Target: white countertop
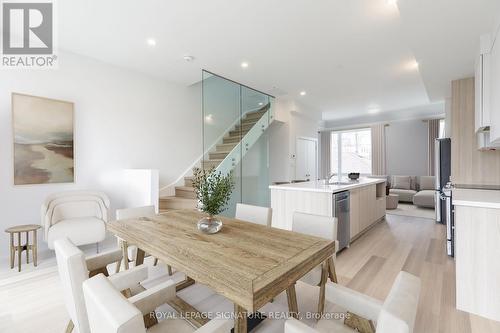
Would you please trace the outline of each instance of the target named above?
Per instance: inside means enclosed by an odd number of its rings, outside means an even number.
[[[500,190],[489,190],[467,189],[453,189],[452,194],[452,201],[453,205],[460,206],[480,207],[485,208],[489,208],[500,209]]]
[[[363,177],[356,181],[349,181],[349,184],[336,185],[326,184],[322,181],[313,181],[298,183],[279,185],[274,185],[268,187],[271,189],[298,191],[321,192],[326,193],[335,193],[356,188],[385,182],[385,179],[369,178],[363,178]],[[348,182],[346,179],[342,181]]]

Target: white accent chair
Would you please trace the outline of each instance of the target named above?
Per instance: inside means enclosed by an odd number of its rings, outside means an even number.
[[[326,295],[327,301],[335,304],[341,307],[343,311],[348,311],[373,322],[377,333],[412,333],[414,326],[420,294],[420,279],[402,270],[397,277],[393,285],[389,294],[383,303],[368,296],[337,284],[327,284]],[[343,320],[333,319],[322,319],[312,328],[299,321],[294,319],[286,320],[285,327],[285,333],[321,333],[325,332],[352,333],[356,331],[343,324]]]
[[[186,332],[207,333],[229,333],[231,329],[231,321],[215,319],[211,320],[199,329],[194,330],[188,322],[182,319],[166,319],[146,331],[142,317],[155,310],[154,300],[147,300],[151,298],[150,294],[142,293],[127,299],[114,288],[110,282],[102,275],[98,275],[83,282],[83,291],[90,324],[90,333],[182,333]],[[176,296],[175,289],[175,285],[173,281],[168,290],[163,293],[167,299],[172,299]]]
[[[271,227],[272,215],[272,208],[237,203],[236,208],[235,218],[241,220],[251,222],[257,224],[268,226]]]
[[[303,213],[294,211],[292,223],[292,231],[313,236],[334,240],[336,250],[338,249],[337,232],[337,218],[327,216]],[[338,281],[333,267],[331,267],[332,271],[330,271],[328,265],[323,263],[312,270],[299,280],[313,286],[320,286],[320,292],[318,306],[318,313],[322,314],[324,310],[325,290],[325,285],[329,276],[333,283]],[[336,257],[334,253],[332,260]]]
[[[66,307],[70,317],[66,332],[70,332],[75,328],[77,333],[90,333],[82,288],[82,283],[90,277],[96,274],[101,273],[107,274],[106,266],[122,259],[122,254],[121,250],[115,250],[99,254],[85,258],[85,254],[67,238],[61,238],[54,241],[54,245],[60,279],[63,287]],[[141,265],[130,270],[112,275],[109,279],[119,291],[126,290],[132,294],[135,292],[140,292],[144,290],[140,283],[148,278],[148,271],[146,266]]]
[[[116,219],[119,220],[146,217],[151,217],[156,215],[156,211],[155,206],[143,206],[141,207],[137,207],[121,209],[116,209]],[[124,250],[123,257],[127,256],[128,260],[124,265],[125,269],[128,269],[128,264],[136,259],[138,247],[134,245],[128,244],[127,245],[125,250],[122,240],[118,237],[117,238],[119,247]],[[170,266],[167,266],[169,275],[172,275],[172,270]],[[118,272],[120,268],[120,264],[118,264],[116,268],[116,272]],[[155,257],[154,262],[155,267],[158,261]],[[124,255],[126,251],[127,255]]]
[[[105,239],[106,231],[106,227],[105,223],[108,222],[108,214],[110,202],[105,193],[94,191],[68,191],[49,195],[41,206],[41,223],[44,228],[44,239],[48,244],[49,249],[54,249],[54,241],[58,239],[67,237],[77,246],[98,243]]]

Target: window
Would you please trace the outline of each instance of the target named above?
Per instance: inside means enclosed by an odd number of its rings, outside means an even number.
[[[331,139],[331,173],[335,175],[346,175],[351,172],[358,172],[362,174],[371,174],[372,167],[371,164],[371,130],[368,128],[364,129],[332,132]]]
[[[439,124],[439,138],[445,138],[446,133],[445,132],[445,119],[440,119]]]

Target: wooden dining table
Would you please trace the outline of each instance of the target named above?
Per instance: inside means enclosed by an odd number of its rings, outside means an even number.
[[[185,274],[187,279],[177,286],[179,290],[196,282],[206,286],[234,303],[234,332],[240,333],[247,332],[247,315],[256,311],[284,291],[286,291],[290,315],[297,316],[298,310],[295,288],[296,281],[320,264],[329,265],[329,270],[334,270],[332,256],[335,250],[334,241],[252,223],[225,217],[220,217],[223,223],[223,229],[216,234],[203,234],[197,228],[197,223],[205,214],[192,210],[177,210],[150,217],[113,221],[108,223],[108,230],[123,240],[126,251],[127,243],[139,247],[136,264],[142,264],[145,252],[157,258],[162,262]],[[193,307],[178,297],[170,304],[177,312],[197,311]],[[198,328],[208,321],[195,316],[193,324]]]

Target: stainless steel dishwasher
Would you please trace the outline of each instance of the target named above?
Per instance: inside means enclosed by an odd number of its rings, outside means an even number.
[[[339,242],[339,247],[338,251],[349,246],[350,238],[350,191],[341,191],[343,192],[333,193],[333,216],[337,218],[338,222],[337,233],[337,238]]]

